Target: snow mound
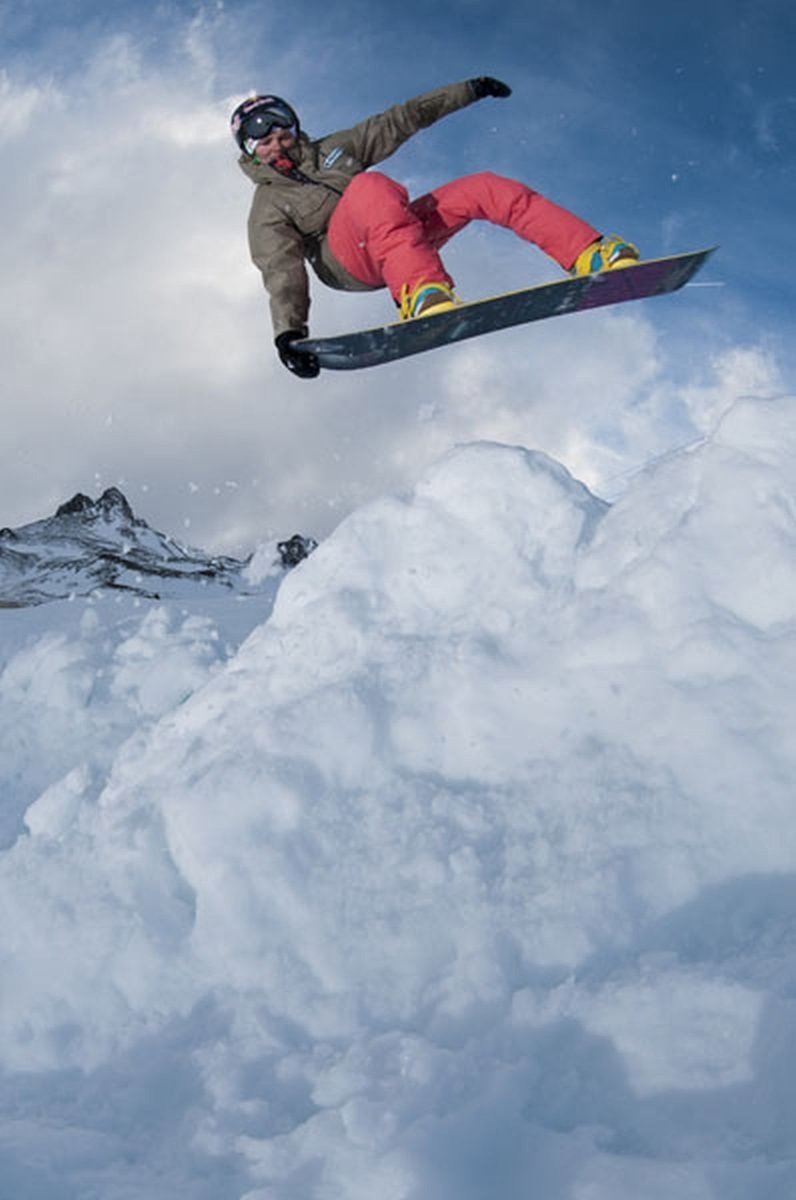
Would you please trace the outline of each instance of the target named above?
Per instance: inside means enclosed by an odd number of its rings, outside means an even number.
[[[796,824],[792,821],[796,652],[796,441],[792,402],[739,403],[708,442],[649,468],[610,509],[543,454],[483,443],[452,451],[407,495],[361,508],[282,583],[271,614],[227,661],[213,661],[188,697],[154,692],[148,715],[102,769],[76,761],[26,809],[26,832],[0,859],[5,994],[0,1012],[0,1064],[6,1075],[0,1170],[31,1195],[266,1200],[478,1200],[534,1194],[585,1200],[789,1197],[796,1187],[790,1058],[796,1036]],[[203,631],[176,626],[169,654],[196,637]],[[169,642],[160,617],[138,637]],[[129,666],[143,709],[139,667]]]

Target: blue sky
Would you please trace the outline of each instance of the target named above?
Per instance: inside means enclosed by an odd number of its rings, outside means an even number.
[[[0,483],[0,526],[35,519],[72,492],[120,483],[146,519],[196,544],[243,551],[268,532],[323,534],[363,499],[406,484],[451,443],[481,438],[516,442],[548,451],[605,495],[650,458],[701,434],[740,395],[793,391],[792,286],[786,267],[796,200],[796,86],[793,82],[796,10],[782,0],[737,15],[726,3],[677,1],[654,11],[638,4],[555,0],[494,6],[463,0],[421,4],[350,3],[98,4],[77,2],[0,4],[0,168],[8,185],[0,204],[6,269],[0,291],[0,345],[6,366],[6,427],[12,463]],[[309,133],[327,133],[435,85],[481,73],[495,74],[513,85],[512,99],[475,104],[413,139],[384,167],[417,193],[457,174],[487,168],[523,179],[602,228],[629,236],[649,255],[719,243],[720,251],[696,287],[676,298],[503,335],[371,373],[299,384],[273,361],[265,297],[247,258],[244,229],[251,188],[238,172],[225,118],[236,99],[252,90],[273,90],[292,99]],[[557,269],[504,231],[472,226],[451,245],[445,259],[467,298],[557,276]],[[384,297],[340,297],[314,286],[313,332],[377,323],[392,316]]]

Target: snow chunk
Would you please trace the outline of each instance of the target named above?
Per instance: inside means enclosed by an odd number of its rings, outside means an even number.
[[[112,1131],[117,1141],[86,1141],[89,1167],[65,1166],[72,1192],[150,1193],[148,1149],[170,1096],[169,1185],[175,1195],[275,1200],[369,1197],[514,1200],[532,1180],[540,1194],[573,1197],[790,1195],[796,1185],[791,1061],[796,1040],[796,831],[793,820],[796,589],[793,585],[796,459],[790,402],[737,405],[710,440],[648,469],[610,509],[543,454],[487,444],[459,448],[433,466],[410,495],[387,498],[355,512],[282,583],[273,612],[229,657],[207,620],[151,607],[111,626],[100,604],[86,623],[32,638],[6,652],[0,682],[7,787],[29,830],[0,856],[4,989],[0,1018],[0,1067],[27,1087],[4,1130],[16,1164],[30,1153],[31,1137],[13,1118],[42,1112],[41,1142],[57,1154],[52,1121]]]

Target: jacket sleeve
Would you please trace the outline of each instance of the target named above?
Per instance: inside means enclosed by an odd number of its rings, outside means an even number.
[[[344,146],[365,168],[388,158],[409,138],[421,129],[428,127],[443,117],[474,102],[475,98],[469,80],[441,87],[394,106],[381,113],[368,118],[350,129],[337,132],[322,139],[324,145]]]
[[[274,337],[285,331],[300,329],[307,324],[310,303],[309,284],[304,258],[304,240],[301,232],[286,219],[284,215],[270,205],[258,204],[256,198],[249,219],[249,242],[252,261],[261,272],[264,285],[269,294]]]

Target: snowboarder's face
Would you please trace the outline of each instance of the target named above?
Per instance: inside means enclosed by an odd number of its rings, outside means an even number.
[[[295,137],[292,131],[283,128],[275,127],[267,137],[258,142],[255,151],[255,155],[261,162],[269,163],[287,152],[295,143]]]

